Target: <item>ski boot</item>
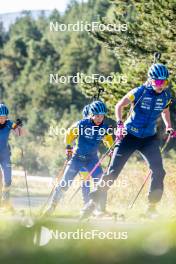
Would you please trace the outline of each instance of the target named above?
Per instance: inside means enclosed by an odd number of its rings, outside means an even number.
[[[149,204],[148,209],[147,207],[146,216],[145,214],[146,218],[152,219],[156,219],[158,217],[158,213],[156,209],[156,204]]]
[[[83,208],[81,211],[80,218],[80,220],[83,220],[87,218],[92,215],[93,212],[96,208],[96,203],[92,200],[90,200]]]
[[[4,213],[9,213],[13,215],[13,213],[14,215],[16,211],[15,210],[10,200],[1,200],[1,211]]]

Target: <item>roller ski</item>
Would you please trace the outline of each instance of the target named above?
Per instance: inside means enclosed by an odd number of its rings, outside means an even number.
[[[80,220],[83,220],[88,218],[93,215],[93,213],[96,208],[96,203],[92,200],[90,200],[83,208],[80,215]]]
[[[149,204],[149,205],[147,209],[146,213],[140,215],[140,219],[145,220],[154,220],[158,218],[159,216],[159,214],[157,210],[156,209],[156,205],[154,204]]]

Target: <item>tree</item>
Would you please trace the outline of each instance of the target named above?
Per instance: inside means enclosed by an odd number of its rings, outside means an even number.
[[[91,33],[94,39],[100,44],[113,52],[117,58],[120,64],[121,73],[127,76],[127,82],[124,86],[123,82],[119,83],[114,80],[111,84],[105,83],[103,86],[107,92],[114,96],[104,96],[109,107],[113,109],[117,101],[127,92],[131,89],[146,81],[148,68],[152,62],[154,52],[158,51],[162,53],[162,63],[167,63],[167,65],[171,74],[170,81],[173,92],[176,87],[173,74],[175,62],[175,54],[176,26],[174,22],[176,19],[176,2],[170,0],[162,1],[156,0],[158,1],[149,0],[146,4],[146,1],[141,1],[133,0],[129,1],[111,0],[112,6],[108,11],[106,17],[100,19],[105,26],[110,23],[116,25],[115,30],[112,25],[111,30],[99,31],[92,31]],[[88,85],[84,84],[83,90],[87,93],[92,89],[92,85]],[[175,113],[175,107],[172,107],[172,113]],[[118,79],[119,72],[114,78]]]

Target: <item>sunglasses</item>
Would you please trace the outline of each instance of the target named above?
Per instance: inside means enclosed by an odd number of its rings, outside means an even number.
[[[164,87],[168,86],[168,82],[169,84],[168,80],[162,80],[156,79],[158,80],[152,80],[153,85],[156,85],[154,86],[159,87],[164,86]]]

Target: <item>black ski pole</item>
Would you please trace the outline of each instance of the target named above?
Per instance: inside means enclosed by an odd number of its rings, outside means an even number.
[[[132,209],[135,203],[144,187],[146,183],[151,175],[151,169],[148,174],[144,180],[144,181],[137,194],[132,202],[128,207],[130,209]],[[170,133],[164,145],[161,150],[161,154],[163,153],[167,146],[171,138],[171,133]]]

